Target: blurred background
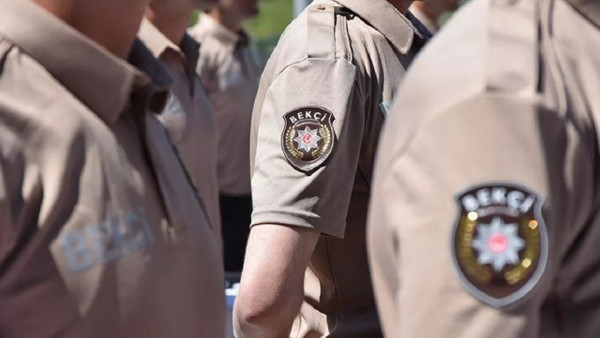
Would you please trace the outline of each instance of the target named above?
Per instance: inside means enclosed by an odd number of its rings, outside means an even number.
[[[246,23],[244,27],[252,38],[252,45],[257,55],[256,56],[260,66],[264,66],[267,60],[275,46],[281,34],[297,13],[304,9],[311,1],[309,0],[259,0],[260,14],[257,18]],[[195,24],[199,18],[196,12],[189,25]]]
[[[257,61],[261,67],[265,64],[276,44],[280,36],[292,19],[313,1],[311,0],[259,0],[260,14],[257,18],[246,23],[244,27],[252,38],[252,45],[255,52]],[[437,0],[431,1],[427,5],[435,11],[441,12],[438,18],[437,16],[435,25],[442,26],[447,21],[453,12],[457,8],[469,0]],[[198,19],[197,13],[191,19],[190,26],[196,23]],[[423,17],[416,16],[420,19]]]

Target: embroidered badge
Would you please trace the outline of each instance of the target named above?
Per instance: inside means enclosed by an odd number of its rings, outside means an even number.
[[[285,124],[284,130],[282,136],[282,145],[287,161],[295,168],[304,172],[310,172],[325,162],[332,152],[334,146],[335,138],[333,126],[334,117],[332,113],[322,108],[310,107],[306,107],[291,111],[284,116]]]
[[[491,184],[479,185],[461,194],[456,198],[459,205],[459,217],[455,226],[452,241],[453,256],[457,272],[463,285],[472,295],[488,305],[499,308],[515,303],[529,293],[540,280],[546,266],[548,254],[548,240],[546,227],[541,214],[542,198],[537,194],[525,188],[510,184]]]

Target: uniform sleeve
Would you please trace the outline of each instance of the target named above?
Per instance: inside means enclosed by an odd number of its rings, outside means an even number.
[[[263,104],[256,105],[260,110],[253,113],[259,117],[252,182],[254,209],[251,225],[268,224],[279,224],[314,229],[330,236],[344,237],[345,220],[357,167],[365,117],[362,97],[356,84],[356,68],[346,60],[308,59],[289,66],[273,80],[267,92]]]
[[[368,227],[369,251],[377,300],[387,337],[533,337],[539,335],[541,306],[550,297],[559,265],[590,211],[592,167],[591,153],[581,135],[568,121],[528,100],[482,94],[428,120],[416,129],[410,141],[391,154],[384,150],[389,142],[393,143],[393,126],[388,125],[380,148],[382,152],[377,167]]]

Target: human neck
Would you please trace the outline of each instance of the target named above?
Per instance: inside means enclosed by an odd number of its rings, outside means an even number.
[[[195,8],[194,4],[188,0],[153,0],[146,10],[146,18],[166,37],[172,42],[177,45],[180,44],[187,30],[190,18]]]
[[[147,1],[102,0],[103,1],[73,0],[62,1],[56,0],[32,0],[37,4],[103,47],[113,54],[123,59],[127,58],[137,34],[143,16]]]
[[[242,28],[241,25],[243,20],[237,18],[233,15],[229,15],[219,7],[217,7],[208,13],[214,20],[225,27],[234,32],[240,32]]]
[[[416,1],[411,5],[414,7],[418,8],[421,12],[425,14],[427,18],[437,25],[438,20],[443,11],[444,10],[439,10],[434,6],[426,6],[424,2],[420,1]]]
[[[405,14],[407,13],[410,6],[413,2],[413,0],[388,0],[389,3],[394,6],[397,10],[403,14]]]

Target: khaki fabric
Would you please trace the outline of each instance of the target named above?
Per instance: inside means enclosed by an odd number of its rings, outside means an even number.
[[[225,337],[225,306],[220,255],[205,214],[197,201],[161,124],[147,108],[161,110],[168,78],[139,40],[131,50],[130,64],[116,58],[99,46],[29,1],[0,0],[0,337]],[[152,75],[152,82],[142,71]]]
[[[253,171],[252,184],[254,208],[251,225],[276,224],[313,229],[323,234],[312,257],[305,279],[305,301],[292,331],[292,337],[376,337],[381,335],[371,287],[365,247],[365,228],[374,153],[385,116],[407,67],[424,40],[411,23],[385,0],[364,1],[356,0],[316,1],[287,28],[265,69],[254,108],[251,157]],[[312,171],[297,170],[286,158],[282,138],[286,123],[283,118],[289,112],[307,107],[316,107],[322,111],[313,115],[318,118],[328,110],[333,116],[333,149],[330,156]],[[311,109],[305,109],[308,115],[312,115]]]
[[[235,196],[250,195],[250,177],[249,150],[250,128],[253,104],[258,89],[259,71],[248,43],[248,36],[244,33],[233,32],[221,25],[208,15],[204,14],[200,16],[199,23],[188,32],[200,43],[201,47],[200,57],[196,70],[206,90],[217,118],[219,129],[219,154],[218,169],[219,189],[221,193]]]
[[[564,1],[526,0],[512,1],[474,0],[464,7],[425,49],[407,75],[394,110],[383,132],[376,168],[368,231],[369,254],[376,297],[386,337],[596,337],[600,331],[600,287],[598,243],[600,236],[597,211],[598,191],[598,136],[596,132],[600,109],[597,98],[600,91],[600,32],[597,25],[600,12],[594,1],[584,1],[575,7]],[[537,243],[519,240],[509,245],[524,246],[524,251],[518,251],[519,259],[535,244],[542,248],[532,264],[537,264],[536,275],[522,286],[502,286],[513,293],[500,301],[491,300],[483,294],[485,290],[467,283],[459,267],[465,256],[454,254],[453,247],[458,239],[466,239],[473,248],[480,248],[476,242],[453,232],[466,202],[458,199],[462,192],[480,184],[496,186],[509,184],[526,188],[539,198],[541,208],[536,222],[528,224],[548,236]],[[479,191],[474,203],[490,205],[489,191]],[[511,204],[511,198],[497,189],[491,200]],[[480,254],[478,264],[485,269],[493,268]],[[504,265],[505,269],[515,268],[514,261]],[[523,201],[523,196],[513,195],[513,201]],[[522,261],[522,267],[529,267],[532,261]]]
[[[189,35],[185,35],[181,43],[177,45],[168,40],[152,23],[145,19],[142,23],[139,33],[139,38],[144,42],[166,70],[173,81],[170,87],[170,95],[164,110],[160,115],[159,119],[165,125],[181,156],[191,178],[201,198],[209,216],[210,222],[218,238],[220,238],[220,220],[217,172],[217,153],[218,131],[216,119],[207,95],[195,73],[195,67],[199,58],[199,46]]]

